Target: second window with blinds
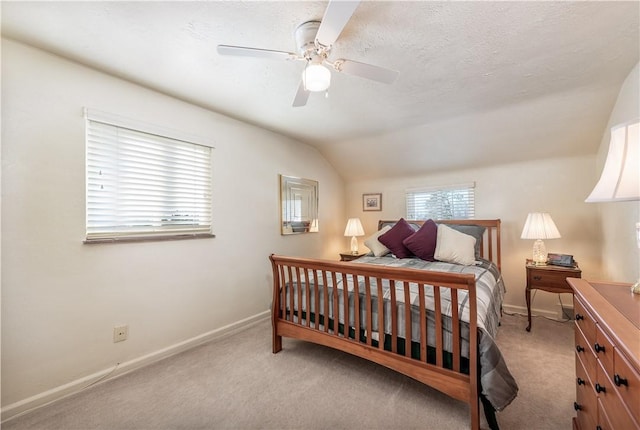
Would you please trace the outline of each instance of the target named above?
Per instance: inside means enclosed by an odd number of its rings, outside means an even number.
[[[471,219],[475,217],[475,183],[453,185],[432,187],[416,188],[406,190],[406,218],[413,220],[423,220],[432,219],[436,220],[453,219]]]

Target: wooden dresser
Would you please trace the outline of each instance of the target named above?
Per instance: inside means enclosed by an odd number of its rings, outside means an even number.
[[[576,360],[576,399],[574,406],[577,415],[573,421],[574,429],[587,430],[616,430],[640,429],[640,295],[635,295],[630,292],[630,284],[589,282],[583,279],[567,278],[574,292],[575,336]]]

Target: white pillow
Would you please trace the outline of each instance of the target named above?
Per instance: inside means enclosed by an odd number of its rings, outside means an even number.
[[[468,234],[462,233],[443,224],[439,224],[437,231],[437,239],[434,257],[436,260],[465,265],[471,265],[475,264],[475,245],[476,239]]]
[[[371,250],[376,257],[380,257],[385,255],[389,253],[390,251],[386,246],[379,242],[378,237],[390,230],[391,226],[387,225],[369,237],[364,241],[364,245]]]

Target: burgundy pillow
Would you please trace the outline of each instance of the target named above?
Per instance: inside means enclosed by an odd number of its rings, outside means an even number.
[[[403,243],[403,240],[415,233],[415,230],[402,217],[389,231],[378,237],[378,241],[384,245],[398,258],[405,258],[413,256],[411,252]]]
[[[434,255],[436,247],[437,233],[437,224],[432,220],[430,219],[425,222],[421,228],[410,236],[404,239],[403,245],[414,254],[423,260],[430,261],[435,261]]]

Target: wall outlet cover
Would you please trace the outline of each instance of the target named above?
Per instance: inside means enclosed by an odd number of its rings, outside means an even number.
[[[119,326],[115,326],[113,330],[113,341],[114,343],[123,341],[127,339],[128,337],[128,325],[121,325]]]

